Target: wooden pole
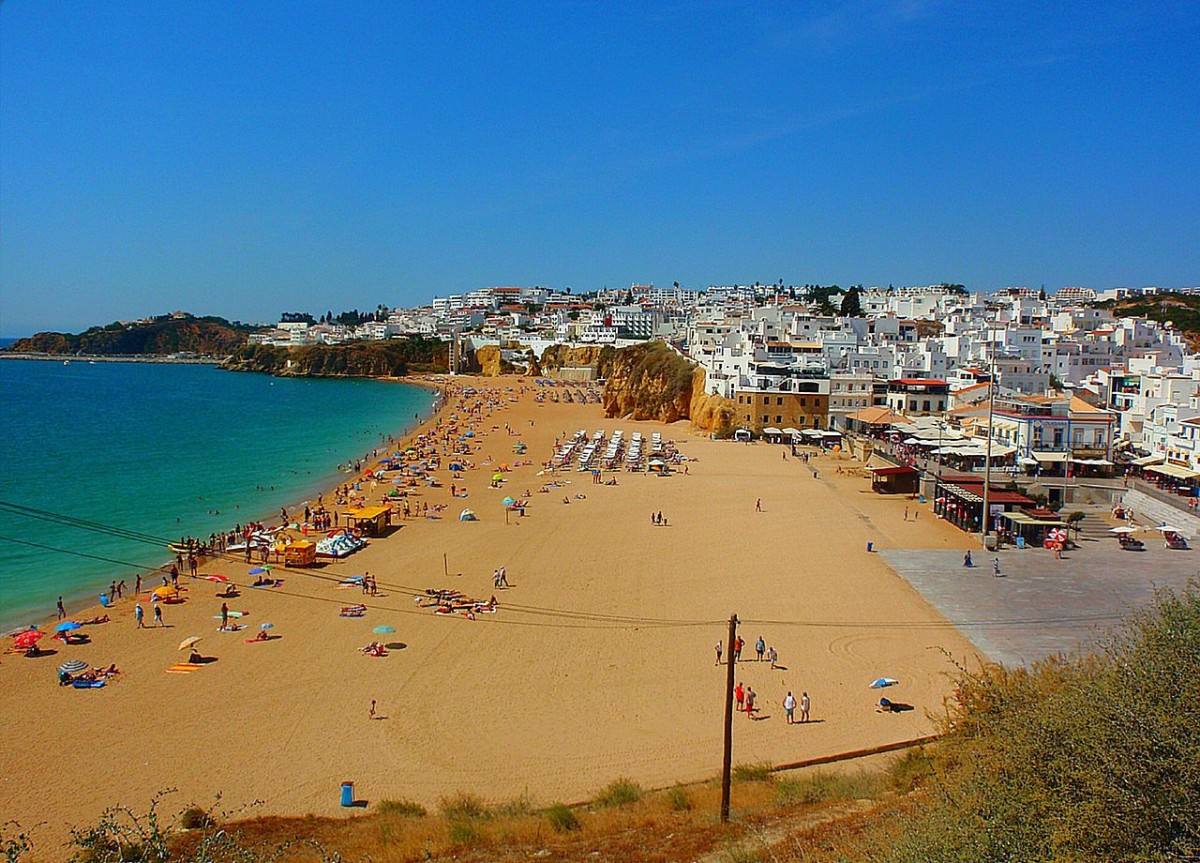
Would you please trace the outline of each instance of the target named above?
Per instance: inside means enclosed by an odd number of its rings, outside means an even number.
[[[738,617],[734,613],[729,620],[728,640],[725,652],[728,658],[727,679],[724,712],[724,738],[722,780],[722,791],[720,819],[723,824],[729,821],[732,759],[732,732],[736,653],[734,645],[737,634]]]

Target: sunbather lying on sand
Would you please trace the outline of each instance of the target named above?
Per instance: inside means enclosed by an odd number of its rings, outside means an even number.
[[[387,652],[383,644],[377,642],[373,642],[360,650],[366,655],[379,657],[386,656]]]

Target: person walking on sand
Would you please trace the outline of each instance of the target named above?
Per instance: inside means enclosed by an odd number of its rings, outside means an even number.
[[[507,580],[506,570],[506,566],[502,565],[499,569],[499,585],[503,587],[510,587],[510,586]]]
[[[715,665],[719,666],[722,662],[723,650],[723,643],[719,640],[715,645],[715,650],[716,660]]]
[[[778,655],[774,646],[770,646],[767,650],[767,659],[771,669],[776,669],[777,665],[777,659]]]
[[[993,559],[993,573],[994,577],[1001,577],[1001,571],[1000,560],[998,556]]]
[[[370,703],[369,714],[369,719],[374,720],[376,717],[376,707],[377,703],[375,699],[372,699]]]
[[[741,682],[739,681],[734,691],[734,695],[736,704],[736,709],[739,713],[744,709],[745,691]]]
[[[810,699],[808,693],[803,691],[800,701],[800,709],[801,721],[806,723],[810,721]]]
[[[749,718],[753,719],[754,717],[756,695],[753,689],[747,686],[745,694],[746,713]]]
[[[903,520],[907,522],[908,520],[908,508],[907,505],[904,509],[903,518]]]
[[[137,572],[135,582],[135,596],[140,595],[142,588],[142,577],[140,573]]]
[[[117,585],[117,598],[123,598],[124,593],[126,589],[126,584],[125,580],[121,580]]]
[[[66,614],[62,596],[59,596],[56,604],[57,610],[57,620],[65,620]]]
[[[221,608],[221,623],[220,630],[224,631],[228,628],[229,611],[227,602],[223,602]]]
[[[757,499],[756,502],[756,512],[762,512],[761,501],[761,499]]]
[[[136,605],[134,613],[137,628],[144,628],[144,608],[140,605]]]
[[[154,606],[154,626],[157,627],[161,626],[165,628],[165,623],[163,619],[161,604],[156,603]]]
[[[733,646],[734,661],[740,661],[742,651],[744,647],[744,640],[740,635],[736,637]]]
[[[790,725],[794,723],[794,713],[796,705],[796,700],[791,691],[788,691],[783,701],[783,705],[785,712],[786,724]]]
[[[761,662],[764,657],[764,652],[766,648],[765,642],[762,636],[760,634],[755,644],[755,648],[757,655],[757,660]]]

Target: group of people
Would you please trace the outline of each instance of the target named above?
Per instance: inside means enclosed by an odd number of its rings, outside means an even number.
[[[755,642],[755,651],[759,662],[765,661],[769,662],[772,669],[777,669],[778,654],[775,647],[767,645],[761,634]],[[731,645],[732,651],[732,661],[740,662],[745,643],[744,639],[738,634]],[[724,646],[722,641],[718,640],[714,647],[716,658],[715,665],[721,665],[724,654]]]

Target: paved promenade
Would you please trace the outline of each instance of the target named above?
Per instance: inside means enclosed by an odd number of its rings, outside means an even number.
[[[1148,606],[1156,586],[1179,590],[1200,573],[1200,551],[1172,551],[1165,548],[1156,533],[1144,534],[1147,548],[1144,552],[1123,552],[1114,541],[1083,539],[1080,548],[1067,552],[1061,561],[1043,549],[1005,549],[999,553],[1002,577],[993,578],[992,561],[996,554],[974,551],[974,568],[964,568],[961,550],[880,550],[879,555],[990,658],[1009,665],[1026,665],[1055,653],[1086,647],[1131,609]]]

